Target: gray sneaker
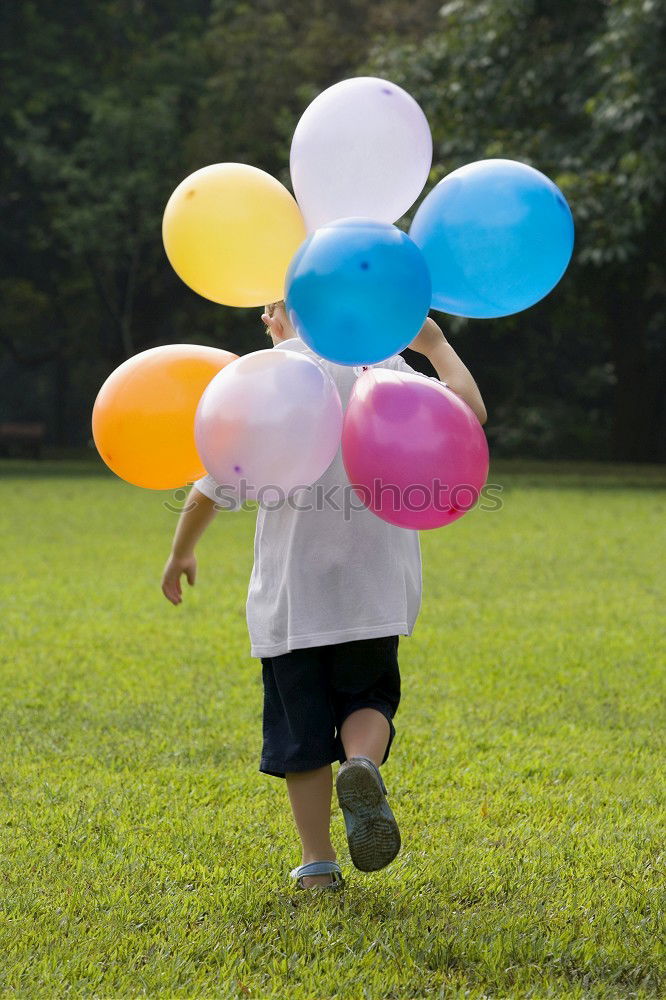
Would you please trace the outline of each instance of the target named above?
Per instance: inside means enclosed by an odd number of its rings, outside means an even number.
[[[366,757],[352,757],[341,764],[336,777],[336,788],[338,799],[344,818],[351,859],[356,868],[366,872],[379,870],[387,866],[399,853],[401,845],[400,832],[395,818],[386,798],[386,788],[379,771],[373,761]]]

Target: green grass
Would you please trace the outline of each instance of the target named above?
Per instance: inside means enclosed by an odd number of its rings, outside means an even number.
[[[422,535],[425,594],[414,637],[401,640],[402,702],[396,718],[397,737],[383,773],[403,837],[403,851],[385,871],[364,876],[350,865],[341,815],[335,808],[333,836],[348,884],[342,898],[295,892],[287,875],[300,858],[283,782],[258,773],[262,698],[259,661],[250,658],[243,607],[252,560],[253,512],[220,514],[199,546],[199,579],[177,609],[163,598],[159,582],[177,517],[162,505],[167,495],[134,489],[89,460],[58,463],[9,461],[0,464],[2,572],[0,587],[0,995],[15,997],[379,998],[662,997],[666,994],[666,802],[664,749],[666,643],[663,635],[664,469],[509,462],[492,464],[489,481],[503,486],[501,511],[475,510],[450,527]]]

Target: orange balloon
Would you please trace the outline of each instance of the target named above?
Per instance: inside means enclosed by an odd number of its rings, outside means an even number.
[[[200,345],[176,344],[149,349],[127,360],[111,373],[100,389],[93,408],[92,419],[93,438],[99,454],[110,469],[122,479],[134,485],[155,490],[173,489],[198,479],[206,473],[195,444],[194,421],[197,407],[204,390],[215,375],[238,356],[225,350]]]

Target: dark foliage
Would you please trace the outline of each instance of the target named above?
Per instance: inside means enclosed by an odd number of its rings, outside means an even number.
[[[479,383],[490,416],[486,429],[496,455],[666,460],[664,385],[666,379],[664,206],[666,9],[652,0],[592,0],[585,4],[541,0],[371,3],[361,0],[303,5],[262,0],[258,3],[119,0],[63,4],[46,1],[4,5],[1,13],[3,86],[0,92],[2,245],[0,249],[0,419],[45,420],[52,444],[84,444],[90,440],[90,413],[98,388],[112,369],[137,351],[173,341],[214,344],[241,353],[268,346],[257,310],[224,309],[195,296],[171,271],[161,245],[161,214],[169,194],[187,173],[207,163],[231,160],[254,163],[287,184],[290,135],[309,100],[332,82],[360,73],[383,75],[406,87],[422,103],[436,140],[431,185],[460,164],[487,156],[506,156],[534,164],[562,186],[578,224],[574,261],[558,288],[537,307],[505,320],[468,322],[434,314]],[[427,369],[421,357],[410,354],[409,362]]]

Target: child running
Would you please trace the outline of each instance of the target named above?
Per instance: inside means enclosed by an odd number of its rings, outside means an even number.
[[[301,864],[290,873],[299,888],[342,889],[344,880],[330,836],[333,762],[340,761],[335,787],[345,824],[351,862],[362,872],[377,871],[387,866],[399,853],[402,841],[379,768],[387,761],[395,735],[394,718],[400,701],[399,636],[411,636],[421,605],[421,560],[419,532],[388,524],[362,505],[349,483],[339,451],[318,482],[291,495],[299,501],[258,505],[252,569],[246,607],[252,657],[261,659],[263,684],[263,743],[259,771],[286,780],[287,791],[301,845]],[[194,586],[196,574],[195,545],[220,509],[238,509],[242,504],[208,474],[194,484],[175,531],[171,552],[163,573],[162,592],[175,605],[182,603],[181,575]],[[409,347],[429,358],[440,380],[463,398],[484,425],[487,413],[475,380],[432,319],[428,319]],[[317,360],[333,378],[345,410],[358,374],[353,368],[322,360],[297,336],[282,301],[266,306],[262,318],[276,350],[293,350]],[[399,354],[372,367],[415,373]]]

